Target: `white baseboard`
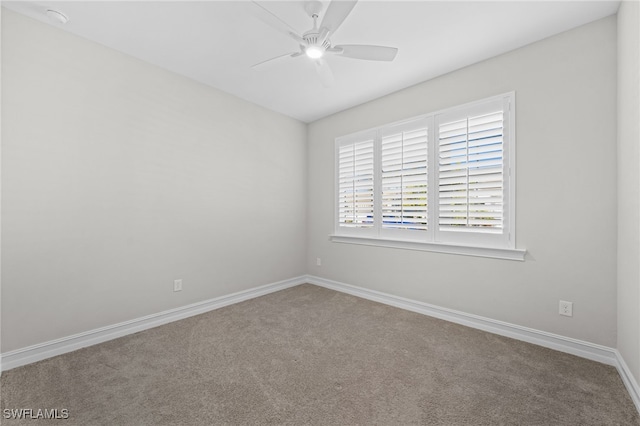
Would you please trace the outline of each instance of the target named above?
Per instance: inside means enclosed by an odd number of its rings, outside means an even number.
[[[624,359],[617,349],[615,351],[617,359],[616,367],[620,375],[623,382],[629,393],[631,398],[635,405],[637,410],[640,412],[640,388],[637,381],[631,372],[629,368]]]
[[[408,299],[397,296],[318,277],[309,274],[306,278],[306,282],[366,299],[467,326],[567,353],[616,367],[626,388],[638,411],[640,412],[640,387],[623,358],[617,349],[521,326],[421,302]]]
[[[0,371],[4,371],[103,342],[196,315],[288,288],[302,284],[306,282],[306,277],[302,276],[261,286],[177,308],[92,330],[8,352],[0,355]]]

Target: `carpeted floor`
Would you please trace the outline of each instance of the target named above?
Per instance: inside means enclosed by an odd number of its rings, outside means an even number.
[[[1,410],[23,408],[68,410],[68,420],[1,421],[3,425],[25,424],[90,425],[197,425],[242,424],[395,425],[400,424],[461,425],[640,425],[638,414],[615,368],[574,356],[394,308],[311,285],[303,285],[2,373],[1,380]]]

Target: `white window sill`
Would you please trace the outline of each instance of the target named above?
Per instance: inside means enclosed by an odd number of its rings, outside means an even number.
[[[510,249],[470,246],[435,243],[412,241],[394,240],[372,237],[350,236],[331,234],[329,238],[331,242],[362,245],[394,248],[425,251],[441,253],[493,258],[500,259],[520,261],[525,261],[526,249]]]

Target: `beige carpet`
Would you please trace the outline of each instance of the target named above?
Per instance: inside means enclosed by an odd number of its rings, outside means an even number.
[[[26,424],[89,425],[181,425],[260,424],[394,425],[399,424],[457,425],[640,425],[637,413],[616,370],[609,366],[310,285],[303,285],[6,372],[1,375],[1,409],[68,409],[70,419],[54,421],[36,420],[19,422],[2,419],[2,425]]]

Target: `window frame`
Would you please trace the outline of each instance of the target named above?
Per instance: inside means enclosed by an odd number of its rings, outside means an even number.
[[[516,174],[515,169],[516,134],[515,129],[515,91],[502,94],[406,119],[335,138],[334,175],[335,182],[334,197],[334,229],[329,239],[334,242],[417,250],[524,261],[526,250],[516,248],[515,231]],[[502,233],[490,233],[465,230],[439,230],[440,206],[437,202],[439,194],[439,182],[437,161],[439,153],[439,124],[445,122],[450,122],[457,117],[472,117],[475,112],[484,112],[502,102],[503,120],[502,169]],[[381,160],[382,138],[385,133],[408,126],[414,126],[418,122],[423,122],[427,127],[427,230],[384,229],[381,209],[382,189],[382,171]],[[341,227],[339,221],[339,150],[341,146],[359,142],[363,137],[374,137],[374,181],[373,186],[374,200],[373,226],[369,228],[350,228]]]

